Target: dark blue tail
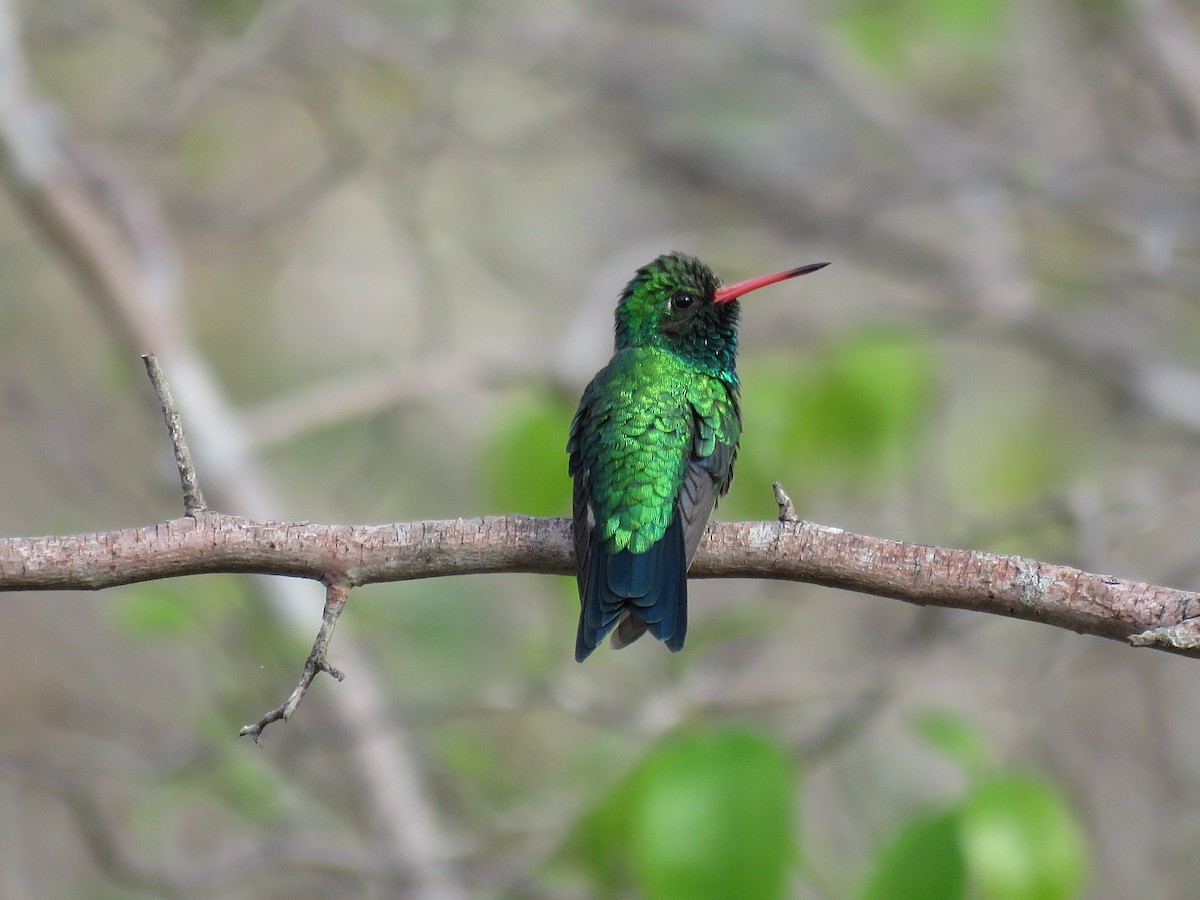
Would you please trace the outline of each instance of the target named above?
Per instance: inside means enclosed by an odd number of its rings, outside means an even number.
[[[593,531],[583,594],[576,649],[576,660],[582,662],[617,624],[623,613],[627,612],[637,627],[629,630],[631,635],[625,643],[637,638],[644,629],[665,643],[671,651],[679,651],[683,647],[687,622],[687,565],[682,524],[678,511],[662,538],[644,553],[635,554],[625,550],[612,554],[605,550],[597,529]]]

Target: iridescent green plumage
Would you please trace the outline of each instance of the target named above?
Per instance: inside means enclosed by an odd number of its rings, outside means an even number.
[[[725,288],[709,268],[692,257],[675,253],[662,256],[638,271],[623,291],[616,315],[616,349],[611,362],[588,384],[571,427],[567,449],[574,483],[574,528],[581,613],[575,658],[582,661],[615,626],[614,646],[625,646],[648,630],[673,650],[681,649],[686,631],[686,573],[718,496],[729,490],[741,427],[736,369],[738,296],[754,288],[818,268],[806,267]]]
[[[591,510],[606,549],[611,553],[626,549],[642,554],[663,537],[674,512],[690,457],[707,458],[715,453],[717,444],[735,448],[740,432],[736,375],[730,370],[723,379],[697,370],[669,351],[655,347],[633,347],[620,351],[585,394],[579,464],[606,475],[591,482]]]

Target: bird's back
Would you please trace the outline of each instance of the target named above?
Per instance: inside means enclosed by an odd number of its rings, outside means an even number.
[[[575,538],[583,603],[577,656],[587,656],[627,609],[634,611],[622,644],[634,639],[647,628],[674,650],[681,647],[686,626],[686,571],[718,493],[727,487],[739,432],[736,381],[701,372],[668,352],[655,348],[631,348],[619,351],[586,389],[572,427],[568,448],[575,485]]]
[[[590,482],[590,503],[600,535],[610,552],[628,549],[635,553],[644,552],[665,534],[681,486],[693,436],[693,416],[689,400],[690,386],[686,369],[668,353],[647,348],[623,350],[597,376],[582,401],[578,457],[572,456],[572,474],[585,468]]]

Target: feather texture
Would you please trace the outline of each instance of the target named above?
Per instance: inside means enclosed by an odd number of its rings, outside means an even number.
[[[582,604],[575,656],[582,662],[614,628],[613,647],[624,647],[648,631],[674,651],[683,647],[687,620],[687,572],[718,496],[728,489],[740,426],[736,384],[698,371],[662,349],[631,349],[619,352],[585,391],[572,425],[568,443],[569,469],[574,481],[573,508],[577,577]]]

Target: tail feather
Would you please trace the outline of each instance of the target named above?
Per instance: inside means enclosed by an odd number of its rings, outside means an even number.
[[[656,585],[655,554],[651,552],[636,554],[626,551],[606,556],[607,573],[607,587],[615,596],[639,602],[654,592]]]
[[[625,647],[647,630],[674,652],[682,648],[686,631],[687,563],[682,524],[678,512],[661,539],[642,554],[634,554],[625,549],[612,554],[605,550],[597,532],[593,532],[577,639],[576,659],[582,662],[611,630],[618,629],[612,640],[613,647]]]
[[[648,625],[643,621],[626,612],[620,620],[610,639],[610,646],[616,649],[620,649],[634,642],[646,632]]]

